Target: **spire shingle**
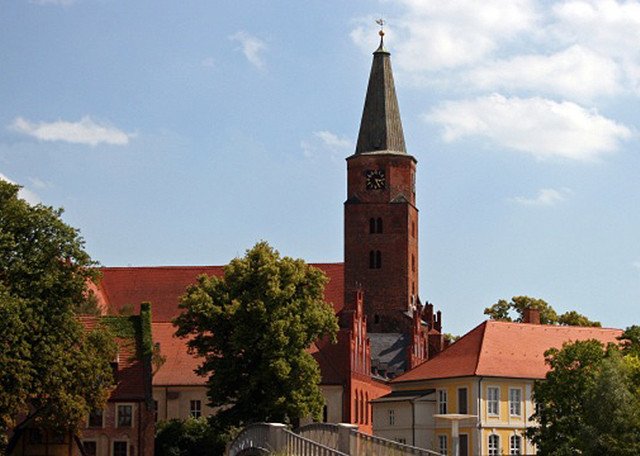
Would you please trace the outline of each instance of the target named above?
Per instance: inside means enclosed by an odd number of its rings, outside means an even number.
[[[390,53],[385,50],[381,36],[380,46],[373,54],[373,60],[360,127],[355,154],[368,152],[385,151],[400,153],[406,153],[404,138],[390,60]]]

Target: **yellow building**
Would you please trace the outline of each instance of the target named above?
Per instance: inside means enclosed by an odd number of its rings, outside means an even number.
[[[439,355],[396,378],[392,383],[393,392],[374,401],[373,431],[375,435],[434,450],[446,455],[454,455],[453,421],[458,421],[459,455],[536,455],[535,447],[525,437],[526,428],[537,425],[530,419],[535,410],[532,395],[534,381],[544,379],[548,370],[543,353],[551,347],[561,348],[563,343],[576,340],[597,339],[604,343],[616,342],[622,331],[617,329],[590,328],[490,321],[484,322],[462,337]],[[533,312],[533,321],[539,321]]]

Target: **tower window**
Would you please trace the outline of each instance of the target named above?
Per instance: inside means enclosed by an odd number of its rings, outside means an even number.
[[[370,234],[379,234],[383,233],[383,223],[382,218],[370,218],[369,223],[369,228]]]
[[[412,271],[415,272],[416,268],[415,260],[415,256],[416,255],[412,254],[411,259],[411,263]]]
[[[381,259],[381,252],[378,250],[375,251],[371,250],[369,256],[369,268],[372,269],[380,269],[382,260]]]

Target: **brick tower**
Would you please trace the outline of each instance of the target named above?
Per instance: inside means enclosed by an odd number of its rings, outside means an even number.
[[[345,305],[349,307],[357,289],[363,288],[369,330],[375,332],[395,332],[405,330],[411,323],[411,312],[418,304],[418,211],[415,204],[415,187],[416,159],[406,152],[403,132],[390,62],[390,53],[384,49],[383,40],[384,32],[380,32],[381,39],[379,48],[373,53],[373,60],[355,154],[347,158],[347,199],[344,205],[345,237]]]

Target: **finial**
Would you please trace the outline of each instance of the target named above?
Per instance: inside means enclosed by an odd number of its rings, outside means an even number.
[[[384,31],[384,26],[387,22],[382,18],[375,20],[375,22],[380,26],[380,29],[378,33],[380,37],[380,43],[379,47],[377,51],[384,51],[384,45],[383,38],[385,34]]]

